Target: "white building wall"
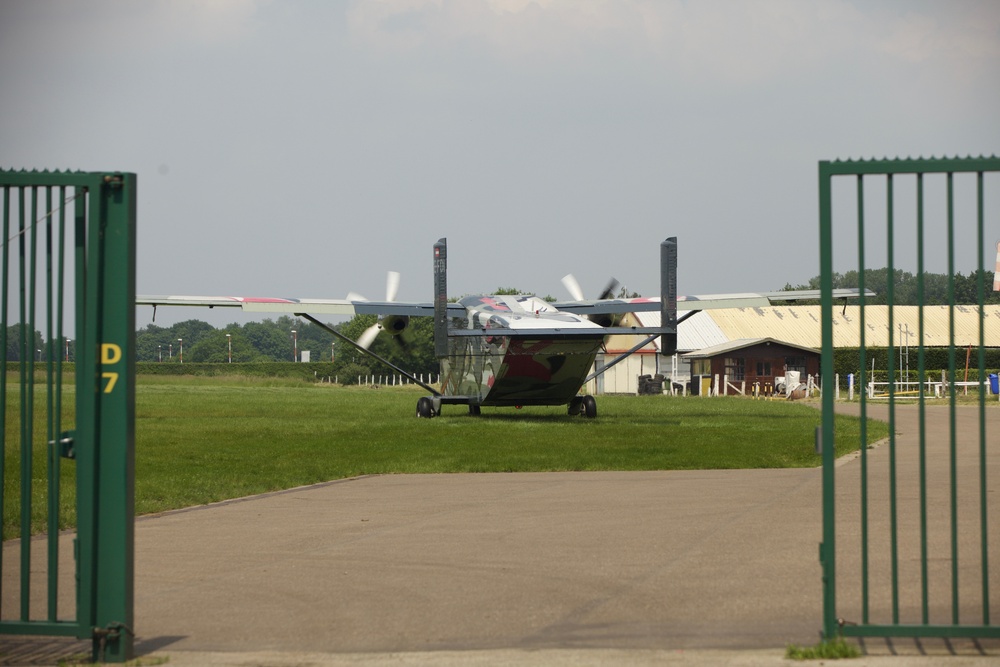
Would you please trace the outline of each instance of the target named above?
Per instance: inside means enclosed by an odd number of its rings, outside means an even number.
[[[658,355],[652,354],[634,354],[603,373],[600,379],[591,380],[587,385],[586,392],[593,395],[606,394],[638,394],[638,378],[642,375],[656,375],[659,371],[669,375],[669,366],[665,366],[666,372],[657,369]],[[613,361],[618,355],[607,354],[603,356],[605,362]],[[597,365],[601,366],[600,357]],[[669,365],[669,358],[664,362]]]

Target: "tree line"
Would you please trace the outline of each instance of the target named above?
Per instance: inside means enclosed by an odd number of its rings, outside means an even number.
[[[234,323],[218,329],[200,320],[187,320],[165,328],[151,324],[137,331],[135,347],[137,361],[169,363],[197,362],[202,363],[245,363],[287,361],[303,361],[306,351],[311,362],[329,362],[333,364],[329,374],[349,377],[384,372],[383,366],[351,345],[339,339],[317,324],[287,315],[276,318],[242,324]],[[433,326],[431,318],[413,318],[401,336],[394,337],[382,332],[371,346],[371,351],[413,374],[438,373],[438,362],[433,353]],[[377,322],[375,315],[359,315],[346,322],[328,326],[355,341],[364,330]]]
[[[183,361],[207,363],[246,363],[302,360],[302,352],[308,351],[311,362],[332,362],[331,375],[350,377],[385,372],[381,364],[312,322],[287,316],[231,325],[218,329],[203,321],[192,319],[166,327],[151,324],[137,331],[135,340],[136,360],[143,362],[179,363]],[[439,364],[433,352],[433,323],[430,317],[415,317],[401,336],[394,337],[381,333],[370,350],[412,374],[439,373]],[[948,304],[949,282],[957,304],[978,304],[980,279],[985,288],[984,303],[1000,305],[1000,292],[992,291],[993,271],[973,271],[966,275],[958,273],[949,281],[947,274],[924,273],[923,304],[928,305]],[[917,276],[898,269],[892,272],[894,303],[898,305],[916,305],[920,304]],[[27,350],[38,361],[57,356],[75,360],[73,341],[60,340],[49,352],[41,332],[36,330]],[[884,268],[864,270],[864,286],[877,294],[866,302],[876,306],[887,302],[889,272]],[[346,322],[331,327],[355,341],[364,330],[376,322],[375,315],[359,315]],[[20,326],[7,327],[6,360],[21,360]],[[833,288],[855,288],[859,286],[859,272],[850,271],[833,275]],[[816,276],[803,285],[786,284],[784,290],[820,289],[820,277]],[[494,294],[515,294],[524,293],[513,288],[500,288]],[[622,289],[622,296],[640,296]]]
[[[947,274],[924,273],[923,300],[920,299],[918,275],[897,269],[893,273],[893,304],[898,305],[943,305],[949,304],[949,278]],[[956,273],[951,282],[956,304],[979,304],[980,271],[976,270],[966,275]],[[865,289],[875,292],[876,296],[865,300],[871,305],[886,305],[888,301],[889,273],[887,268],[875,269],[866,269],[863,274]],[[862,275],[857,271],[833,274],[833,289],[859,287]],[[982,283],[984,290],[984,304],[1000,304],[1000,292],[992,291],[994,272],[982,271]],[[783,290],[819,290],[821,285],[820,276],[814,276],[807,284],[794,286],[786,284]]]

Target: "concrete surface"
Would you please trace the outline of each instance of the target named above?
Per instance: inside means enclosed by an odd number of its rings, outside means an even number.
[[[814,645],[823,621],[818,545],[821,535],[820,469],[763,470],[374,476],[345,480],[137,519],[136,529],[136,648],[144,664],[199,665],[482,665],[783,665],[785,644]],[[1000,641],[867,640],[865,658],[851,665],[932,665],[1000,664]],[[896,455],[902,496],[900,551],[905,561],[900,600],[903,621],[920,615],[919,587],[911,584],[913,548],[918,542],[912,521],[916,412],[898,408]],[[854,456],[838,465],[838,502],[844,539],[838,552],[838,611],[849,620],[858,618],[856,525],[860,459]],[[61,657],[88,652],[88,643],[32,638],[1,637],[2,664],[53,664]],[[960,408],[958,459],[962,477],[961,516],[976,526],[977,498],[965,478],[976,458],[974,413]],[[961,621],[974,623],[983,605],[977,594],[979,558],[963,537],[961,553]],[[933,537],[932,622],[951,613],[944,555]],[[872,621],[887,614],[886,559],[880,537],[872,560]],[[1000,488],[1000,409],[989,409],[991,489]],[[990,534],[993,623],[1000,617],[1000,528]],[[881,480],[887,473],[890,447],[883,446],[866,453],[870,479]],[[870,505],[872,532],[884,533],[886,492],[872,487]],[[10,543],[4,545],[4,609],[10,609],[17,586],[8,566]],[[948,450],[936,434],[927,458],[948,463]],[[938,410],[928,418],[947,434],[948,414]],[[991,524],[1000,516],[998,494],[990,490]],[[936,495],[947,481],[935,472],[930,483]],[[937,508],[929,521],[935,531],[943,525]]]

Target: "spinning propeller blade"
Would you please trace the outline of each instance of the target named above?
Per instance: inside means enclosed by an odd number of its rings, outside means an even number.
[[[365,330],[361,335],[356,342],[361,348],[368,349],[374,341],[381,330],[381,326],[377,323],[376,323]]]
[[[581,286],[573,274],[568,274],[562,278],[562,282],[572,298],[577,301],[584,301],[585,299]]]
[[[365,330],[357,340],[357,344],[363,348],[368,349],[383,329],[381,322],[378,322]],[[400,282],[400,274],[394,271],[390,271],[387,276],[386,293],[386,302],[394,302],[398,293]],[[351,301],[368,301],[368,299],[357,293],[352,292],[348,294],[347,299]]]
[[[582,301],[586,300],[581,286],[573,274],[568,274],[562,278],[562,283],[575,301]],[[598,298],[602,300],[614,298],[619,283],[616,279],[612,277]]]
[[[601,300],[614,298],[615,292],[619,286],[619,282],[614,278],[612,277],[601,293],[599,297]]]
[[[387,275],[386,301],[391,302],[395,301],[398,291],[400,283],[400,273],[391,270]]]

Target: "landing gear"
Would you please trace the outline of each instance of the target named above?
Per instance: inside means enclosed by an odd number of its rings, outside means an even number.
[[[481,406],[477,405],[474,405],[470,403],[468,407],[469,407],[469,416],[481,416]]]
[[[417,401],[416,412],[416,416],[419,418],[432,418],[436,415],[431,397],[422,397]]]
[[[597,415],[596,401],[592,395],[581,396],[583,397],[578,396],[571,399],[568,409],[568,414],[571,416],[582,415],[588,418],[595,418]]]

